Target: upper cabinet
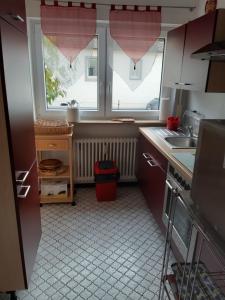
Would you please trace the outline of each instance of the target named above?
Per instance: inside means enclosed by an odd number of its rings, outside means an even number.
[[[192,53],[209,44],[213,43],[215,40],[224,39],[225,31],[225,10],[217,10],[216,12],[210,13],[192,21],[184,25],[169,32],[167,39],[167,46],[165,58],[164,73],[164,85],[166,86],[189,90],[207,92],[225,92],[225,81],[221,76],[225,71],[225,61],[216,62],[192,57]]]
[[[181,82],[180,81],[182,68],[183,56],[184,42],[185,40],[186,26],[184,25],[169,32],[168,31],[167,41],[166,54],[164,68],[164,85],[171,87],[175,87],[177,83]]]
[[[204,61],[197,59],[192,58],[191,56],[193,52],[212,42],[216,13],[210,13],[191,22],[186,25],[186,33],[184,51],[183,58],[183,62],[180,82],[186,86],[187,86],[189,90],[204,91],[206,87],[207,77],[209,65],[209,61]]]
[[[9,0],[5,1],[1,1],[0,8],[0,17],[5,20],[9,23],[13,25],[13,26],[26,33],[27,29],[26,28],[26,16],[25,1],[23,0]]]

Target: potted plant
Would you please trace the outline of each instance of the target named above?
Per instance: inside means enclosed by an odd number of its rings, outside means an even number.
[[[79,122],[80,120],[79,109],[79,105],[78,101],[73,99],[73,100],[67,102],[67,121],[70,122]]]

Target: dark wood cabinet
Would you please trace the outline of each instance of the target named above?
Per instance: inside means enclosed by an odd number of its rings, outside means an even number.
[[[27,38],[26,35],[4,21],[0,21],[1,31],[1,42],[3,65],[5,86],[6,92],[5,103],[8,113],[10,130],[12,145],[15,171],[28,170],[32,164],[36,157],[35,148],[33,120],[33,109],[30,70],[29,67],[29,59]],[[26,155],[24,155],[24,145],[26,148]]]
[[[163,81],[165,86],[174,87],[180,82],[181,76],[183,57],[184,46],[186,30],[186,24],[168,32],[167,39],[165,58],[164,67],[164,81]]]
[[[216,13],[210,13],[203,16],[186,24],[186,33],[184,51],[182,69],[180,83],[187,87],[188,90],[205,91],[206,89],[207,80],[209,65],[209,61],[204,61],[197,59],[191,57],[192,53],[197,50],[208,44],[212,43],[213,37],[214,25],[216,17]]]
[[[25,1],[23,0],[8,0],[4,1],[1,1],[0,6],[0,17],[20,30],[24,32],[28,31],[27,30],[26,18],[26,14]]]
[[[21,198],[17,197],[18,213],[20,224],[21,237],[24,260],[24,264],[26,276],[27,286],[31,276],[35,260],[40,238],[41,233],[40,216],[40,207],[39,198],[37,170],[37,164],[35,161],[32,166],[26,179],[23,184],[24,186],[29,188],[26,198]]]
[[[175,88],[197,91],[208,92],[225,92],[225,81],[221,75],[225,72],[225,62],[223,61],[218,62],[206,60],[202,60],[191,55],[195,52],[205,46],[214,42],[225,40],[225,10],[218,10],[215,12],[209,13],[188,23],[169,32],[168,31],[166,54],[165,53],[164,76],[164,85]]]
[[[39,202],[37,173],[33,119],[33,110],[30,67],[29,61],[27,39],[26,34],[17,28],[0,18],[0,138],[0,152],[1,168],[0,173],[1,177],[0,186],[1,193],[0,204],[0,292],[13,291],[27,288],[32,271],[41,235],[40,208]]]
[[[137,176],[139,184],[144,196],[151,211],[156,221],[163,230],[164,226],[162,221],[163,205],[164,202],[165,184],[167,168],[167,161],[165,157],[142,135],[140,135],[138,143],[137,160]]]

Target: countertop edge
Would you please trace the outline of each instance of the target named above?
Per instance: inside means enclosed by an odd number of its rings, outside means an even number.
[[[172,149],[163,142],[160,137],[157,136],[157,135],[150,131],[146,132],[148,130],[144,127],[140,127],[138,131],[146,137],[156,148],[164,157],[168,159],[169,163],[179,171],[187,180],[191,181],[193,176],[192,172],[190,171],[174,157],[173,157],[172,153],[182,152],[186,152],[193,153],[193,148],[192,150],[188,149]]]

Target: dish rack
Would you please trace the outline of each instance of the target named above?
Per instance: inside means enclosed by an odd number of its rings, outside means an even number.
[[[225,300],[225,244],[223,240],[221,240],[214,228],[210,225],[197,213],[197,209],[188,201],[184,201],[182,204],[191,218],[192,222],[192,233],[196,234],[196,238],[193,244],[193,238],[189,240],[186,255],[178,261],[171,264],[172,248],[173,248],[172,237],[174,217],[174,213],[176,208],[176,201],[182,201],[179,198],[173,197],[170,207],[169,220],[167,228],[162,271],[159,295],[158,299],[161,300],[167,299],[184,300]]]

